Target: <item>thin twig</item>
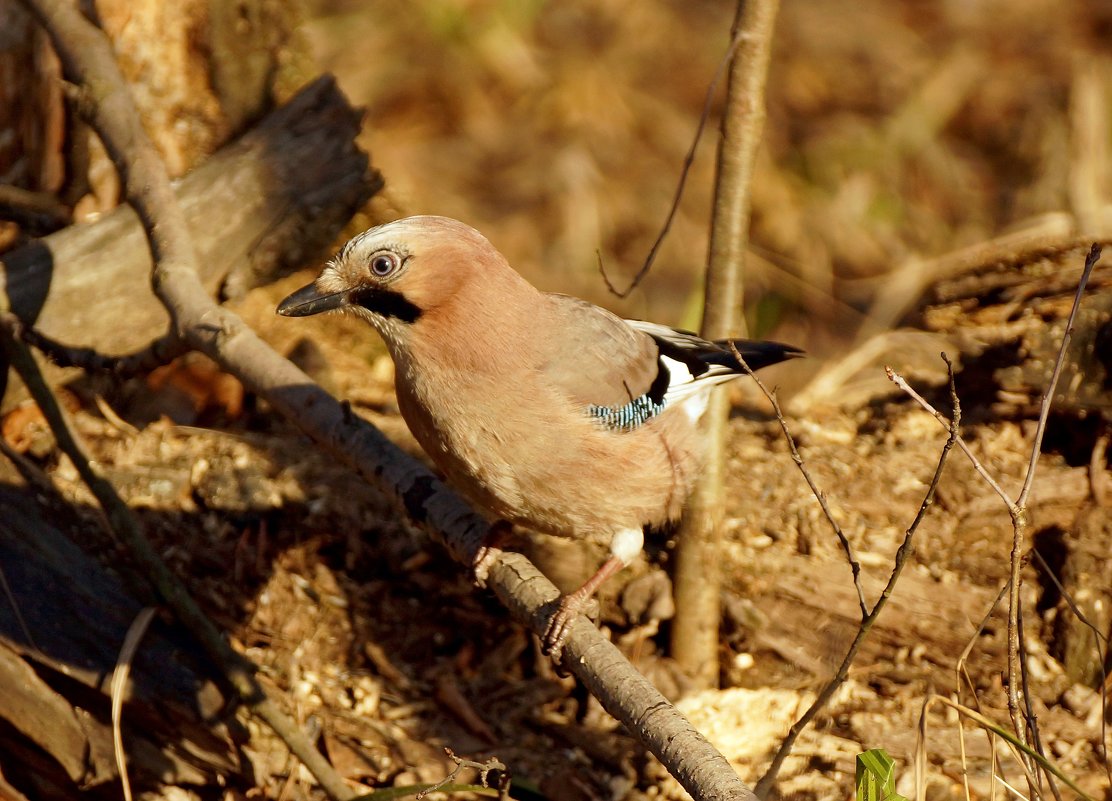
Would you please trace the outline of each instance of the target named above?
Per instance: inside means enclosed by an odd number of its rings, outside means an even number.
[[[771,405],[789,447],[793,461],[802,474],[812,493],[816,497],[825,516],[837,538],[845,554],[851,570],[853,583],[857,593],[861,620],[864,621],[868,615],[868,607],[860,580],[861,567],[853,552],[852,546],[829,507],[826,495],[818,486],[806,466],[785,418],[775,393],[771,391],[748,365],[732,341],[730,347],[732,353],[749,377],[753,379]]]
[[[479,762],[458,757],[451,748],[445,747],[446,754],[455,764],[453,770],[441,781],[420,790],[415,796],[416,801],[422,801],[430,794],[441,790],[447,785],[453,783],[461,770],[467,768],[477,770],[481,788],[489,788],[488,777],[491,772],[495,771],[506,772],[506,765],[495,757],[491,757],[483,762]]]
[[[123,744],[121,724],[123,699],[133,659],[141,641],[157,611],[156,607],[144,607],[129,627],[119,653],[115,669],[111,681],[111,716],[114,753],[123,793],[124,801],[132,801],[132,796]]]
[[[961,691],[961,678],[964,676],[973,696],[974,701],[979,708],[980,704],[974,687],[965,668],[965,664],[981,633],[984,629],[995,610],[1008,591],[1008,584],[1004,583],[979,624],[971,635],[957,661],[955,665],[955,693],[960,701]]]
[[[744,32],[738,31],[733,37],[725,55],[720,62],[706,93],[702,110],[691,145],[685,156],[671,205],[663,225],[642,266],[624,291],[618,290],[609,277],[604,266],[600,253],[596,252],[599,271],[608,290],[617,297],[624,299],[638,286],[648,273],[678,211],[688,176],[694,160],[697,148],[710,115],[711,109],[718,85],[744,36]]]
[[[1026,507],[1035,475],[1047,422],[1055,390],[1064,365],[1065,355],[1073,334],[1075,321],[1084,291],[1092,272],[1102,253],[1102,245],[1093,243],[1086,257],[1083,272],[1078,284],[1051,378],[1041,401],[1039,418],[1036,430],[1026,477],[1016,505],[1022,508]]]
[[[873,625],[886,605],[912,551],[913,537],[933,502],[949,454],[959,437],[961,409],[956,389],[952,362],[943,354],[948,369],[953,409],[953,419],[948,437],[943,447],[933,476],[924,498],[895,555],[892,571],[881,594],[872,608],[862,621],[835,675],[805,712],[792,726],[765,773],[755,786],[754,791],[759,797],[768,798],[780,769],[802,731],[835,692],[848,677],[849,668]]]

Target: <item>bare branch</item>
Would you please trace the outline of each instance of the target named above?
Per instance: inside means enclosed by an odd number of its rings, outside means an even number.
[[[76,367],[91,372],[106,372],[124,378],[147,373],[190,351],[191,347],[171,331],[155,339],[146,346],[130,354],[115,356],[103,354],[91,348],[65,345],[39,332],[34,327],[21,325],[12,327],[24,342],[45,354],[59,367]]]
[[[120,171],[129,202],[134,204],[150,240],[154,264],[151,285],[171,314],[173,329],[336,456],[386,492],[410,518],[445,545],[455,560],[470,566],[490,526],[417,461],[404,454],[380,432],[344,410],[343,406],[267,345],[232,312],[213,303],[196,276],[192,251],[164,169],[142,127],[105,37],[65,0],[23,0],[49,31],[68,79],[84,87],[90,119]],[[654,688],[593,625],[580,617],[573,626],[565,646],[565,663],[610,714],[624,723],[696,799],[755,799],[725,758]],[[488,583],[514,617],[536,632],[543,631],[559,592],[524,556],[502,552],[490,567]],[[334,776],[318,751],[297,754],[318,778]],[[251,709],[273,726],[278,711],[266,700],[258,700]],[[350,790],[337,779],[328,793],[345,798]]]
[[[1101,245],[1093,243],[1086,258],[1082,275],[1079,282],[1063,336],[1051,378],[1042,398],[1039,418],[1026,477],[1016,505],[1022,508],[1026,507],[1035,475],[1047,422],[1055,390],[1064,365],[1065,355],[1073,334],[1074,324],[1085,288],[1093,269],[1100,258],[1102,251]]]
[[[873,606],[864,617],[835,675],[822,690],[808,709],[792,726],[773,758],[769,767],[754,788],[758,796],[767,798],[774,785],[780,769],[802,731],[826,704],[836,691],[848,678],[849,670],[860,648],[876,620],[885,607],[911,553],[913,537],[933,502],[949,454],[960,435],[961,409],[955,386],[952,362],[944,356],[949,375],[953,416],[948,437],[943,447],[931,482],[915,517],[905,533],[904,538],[895,556],[892,571],[881,594]],[[743,367],[752,374],[748,367],[742,362]]]

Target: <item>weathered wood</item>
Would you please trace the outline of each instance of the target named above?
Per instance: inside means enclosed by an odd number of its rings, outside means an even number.
[[[757,627],[753,635],[759,644],[779,653],[785,660],[825,680],[834,672],[861,621],[858,603],[845,561],[818,562],[815,557],[796,557],[776,564],[769,586],[751,601],[767,623]],[[974,633],[974,627],[990,607],[994,591],[968,583],[945,587],[931,578],[908,569],[901,576],[884,612],[879,616],[857,660],[859,667],[883,660],[910,643],[919,643],[921,652],[910,656],[933,667],[940,681],[952,682],[954,662]],[[888,574],[882,570],[866,570],[860,577],[869,603],[877,597]],[[1003,637],[981,638],[974,660],[1002,659]],[[991,621],[992,631],[999,631],[1004,624],[1001,609]]]
[[[306,87],[289,103],[271,114],[257,127],[176,183],[176,192],[198,244],[203,283],[211,291],[234,297],[321,254],[355,212],[381,187],[383,181],[354,142],[360,126],[360,113],[350,107],[331,79],[323,77]],[[92,223],[72,226],[3,256],[0,272],[12,311],[50,337],[110,353],[122,353],[141,347],[168,327],[168,314],[150,290],[151,260],[147,242],[134,212],[123,206]]]
[[[962,399],[973,408],[987,400],[996,414],[1011,417],[1031,417],[1037,414],[1038,405],[1054,365],[1089,243],[1059,249],[1017,254],[1013,259],[983,264],[933,284],[913,320],[925,329],[953,336],[961,348],[962,362],[959,383]],[[1082,417],[1094,411],[1107,412],[1112,406],[1112,359],[1108,344],[1112,339],[1112,261],[1106,259],[1096,264],[1079,311],[1073,339],[1054,400],[1054,411]]]
[[[0,562],[5,582],[4,602],[0,604],[0,742],[0,774],[34,798],[44,786],[75,789],[105,784],[118,778],[112,746],[109,687],[118,651],[142,604],[126,593],[120,581],[43,519],[29,493],[0,484]],[[207,785],[239,774],[240,762],[226,726],[218,720],[226,699],[192,657],[196,650],[178,630],[156,624],[147,633],[134,659],[123,711],[123,732],[132,784],[145,788],[158,784]]]

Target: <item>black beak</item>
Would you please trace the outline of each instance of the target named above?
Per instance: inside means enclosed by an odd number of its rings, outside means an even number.
[[[349,293],[345,291],[328,294],[321,294],[314,284],[309,284],[286,297],[277,307],[277,313],[283,316],[292,317],[299,317],[308,316],[339,308],[347,304]]]

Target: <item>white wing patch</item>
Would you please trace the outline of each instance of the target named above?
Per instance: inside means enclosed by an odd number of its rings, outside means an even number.
[[[706,410],[711,389],[721,383],[743,375],[727,364],[716,363],[707,356],[722,358],[725,354],[721,347],[690,333],[659,324],[636,320],[625,320],[632,328],[650,336],[656,341],[661,351],[658,358],[663,371],[667,371],[667,385],[662,389],[657,385],[661,377],[647,393],[620,407],[589,406],[589,413],[603,425],[611,430],[626,431],[637,428],[670,406],[679,404],[692,421],[697,421]]]
[[[664,406],[682,403],[692,419],[698,419],[706,409],[710,390],[720,384],[739,377],[741,374],[719,365],[709,365],[707,370],[698,376],[694,376],[684,363],[662,354],[660,358],[669,370],[670,376],[669,384],[664,396]]]
[[[701,396],[702,404],[692,404],[688,411],[695,420],[705,411],[707,395],[714,386],[744,375],[727,366],[702,362],[704,369],[699,375],[693,375],[687,364],[662,353],[660,357],[670,372],[670,381],[664,397],[665,406]],[[682,351],[690,351],[694,353],[705,353],[716,348],[713,344],[694,334],[659,324],[637,320],[625,320],[630,326],[667,343]]]

